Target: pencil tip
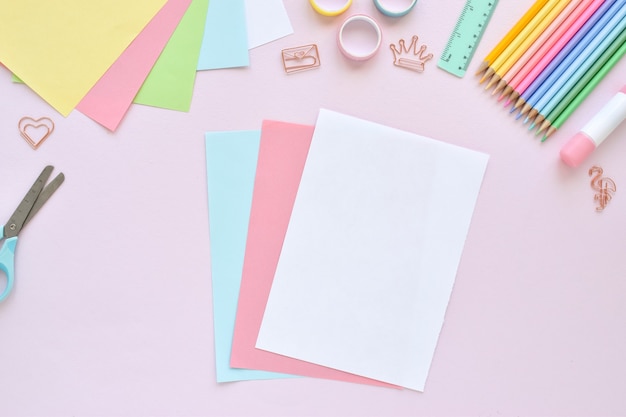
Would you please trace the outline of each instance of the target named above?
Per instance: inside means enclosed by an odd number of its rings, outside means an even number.
[[[546,120],[544,120],[539,127],[539,129],[537,129],[537,134],[539,134],[545,130],[551,124]]]
[[[552,126],[550,127],[549,127],[546,133],[545,133],[543,141],[547,140],[556,130],[557,129],[553,126]]]
[[[500,100],[504,99],[506,96],[507,100],[505,106],[508,106],[508,102],[509,104],[511,101],[512,92],[512,88],[508,85],[506,85],[503,90],[500,96]]]
[[[497,85],[496,83],[500,83],[498,82],[502,79],[496,74],[494,74],[489,82],[488,87],[488,88],[492,86]],[[498,91],[496,86],[496,92]]]
[[[489,64],[485,61],[482,61],[475,75],[479,75],[481,74],[488,68]]]
[[[488,68],[487,70],[479,82],[480,83],[484,82],[486,79],[491,78],[495,73],[495,72],[492,68]]]
[[[501,96],[499,97],[503,97],[505,87],[507,86],[506,82],[504,79],[500,79],[496,87],[492,93],[493,96],[501,91],[503,92]],[[501,99],[502,98],[498,99],[501,100]]]

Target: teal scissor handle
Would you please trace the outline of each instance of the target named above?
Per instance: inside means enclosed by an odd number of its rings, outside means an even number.
[[[0,250],[0,270],[3,271],[6,276],[6,285],[3,292],[0,295],[0,303],[8,296],[12,289],[14,281],[14,255],[17,242],[17,236],[10,238],[6,239]],[[0,227],[0,234],[3,234],[3,228]]]

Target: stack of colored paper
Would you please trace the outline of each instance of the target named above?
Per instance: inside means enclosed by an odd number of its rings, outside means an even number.
[[[217,376],[217,382],[285,377],[297,375],[423,391],[442,325],[488,159],[488,155],[327,110],[321,110],[315,127],[265,120],[260,131],[207,132],[206,147]]]
[[[249,66],[248,49],[289,34],[292,30],[281,0],[210,0],[172,0],[139,0],[131,2],[119,0],[96,1],[66,0],[51,2],[25,0],[6,4],[0,16],[0,62],[65,117],[75,108],[112,131],[117,128],[133,102],[180,111],[189,111],[197,70]]]

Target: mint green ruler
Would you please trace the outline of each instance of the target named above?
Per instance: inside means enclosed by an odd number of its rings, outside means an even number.
[[[467,69],[487,25],[497,4],[498,0],[467,0],[465,5],[437,65],[444,70],[458,77],[463,77]]]

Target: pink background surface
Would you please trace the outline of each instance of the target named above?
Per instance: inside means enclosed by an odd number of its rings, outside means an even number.
[[[343,17],[318,17],[306,1],[285,0],[295,34],[251,51],[250,68],[199,73],[189,114],[134,105],[115,134],[75,111],[65,120],[23,85],[12,84],[7,70],[0,71],[0,142],[3,158],[0,168],[0,219],[6,220],[44,165],[50,163],[66,174],[66,182],[22,233],[16,256],[16,283],[13,294],[0,306],[0,414],[8,416],[37,415],[274,415],[421,415],[626,415],[626,302],[626,215],[626,163],[626,125],[622,125],[579,169],[569,168],[558,160],[559,148],[626,83],[626,59],[619,63],[555,136],[542,144],[477,83],[472,71],[533,2],[500,0],[466,76],[460,80],[435,66],[465,1],[420,0],[410,15],[396,20],[381,16],[369,0],[357,0]],[[215,384],[208,223],[203,133],[208,130],[259,129],[264,118],[313,125],[320,106],[491,154],[425,393],[306,378]],[[336,48],[335,34],[344,17],[360,12],[376,17],[384,30],[383,48],[373,60],[356,64],[345,59]],[[421,75],[393,66],[389,44],[416,34],[435,56]],[[323,64],[316,70],[287,76],[283,73],[280,49],[317,42]],[[20,138],[16,123],[23,115],[53,117],[57,130],[36,152]],[[596,163],[617,183],[617,193],[604,212],[596,213],[587,170]]]

